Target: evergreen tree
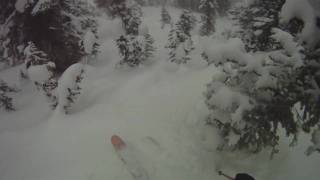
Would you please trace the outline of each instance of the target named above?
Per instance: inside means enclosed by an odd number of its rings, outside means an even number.
[[[119,0],[113,0],[111,4],[109,10],[112,16],[115,17],[119,17],[122,21],[123,27],[125,31],[126,35],[138,35],[139,33],[139,26],[141,23],[142,11],[140,5],[133,1],[123,0],[117,1]]]
[[[15,7],[15,1],[11,1],[6,0],[2,1],[1,0],[0,9],[1,7],[0,20],[0,61],[2,61],[8,65],[14,66],[15,65],[21,63],[20,58],[21,60],[21,52],[19,52],[19,48],[22,43],[21,40],[22,37],[21,32],[21,25],[17,24],[16,22],[18,19],[21,20],[21,17],[19,16],[17,11]]]
[[[10,64],[7,57],[8,55],[8,51],[7,47],[8,41],[6,42],[5,24],[7,18],[8,18],[15,8],[14,6],[14,2],[9,0],[4,0],[0,2],[0,10],[1,8],[0,17],[0,64],[1,62],[3,63]]]
[[[15,109],[12,102],[12,98],[8,96],[8,93],[17,92],[17,90],[16,89],[9,86],[8,85],[7,83],[0,79],[0,108],[2,108],[7,111],[14,111]]]
[[[235,57],[230,50],[230,56],[224,57],[222,61],[216,61],[214,57],[207,57],[219,66],[223,66],[223,75],[217,77],[208,85],[208,89],[206,93],[206,103],[211,112],[207,122],[214,125],[219,129],[224,142],[220,147],[221,150],[241,150],[255,153],[259,152],[265,148],[272,148],[272,153],[276,153],[279,140],[279,130],[282,126],[286,131],[287,135],[293,136],[293,144],[297,139],[300,125],[309,122],[305,119],[297,123],[295,115],[292,110],[295,104],[302,101],[303,99],[309,102],[315,102],[315,96],[308,92],[314,91],[315,86],[311,86],[310,81],[303,81],[298,79],[303,63],[304,55],[300,52],[304,49],[296,43],[291,35],[279,29],[274,29],[272,37],[276,41],[282,46],[281,50],[270,52],[265,58],[260,60],[243,51]],[[308,111],[312,115],[319,117],[316,112]],[[320,106],[312,103],[312,108],[317,108]]]
[[[69,114],[72,107],[72,106],[78,98],[81,93],[82,88],[80,86],[81,83],[84,78],[85,71],[82,67],[79,74],[77,74],[75,79],[74,86],[71,88],[67,88],[66,104],[63,105],[63,108],[66,114]]]
[[[58,99],[54,92],[58,85],[58,83],[54,76],[55,66],[55,64],[51,61],[49,59],[48,55],[42,51],[37,48],[34,43],[30,42],[29,42],[27,47],[25,48],[24,53],[26,58],[25,61],[25,65],[27,73],[30,78],[34,83],[39,91],[45,95],[51,108],[55,109],[58,103]]]
[[[112,2],[111,2],[109,7],[108,8],[111,16],[115,18],[115,17],[119,17],[122,18],[127,15],[128,8],[127,5],[127,0],[112,0]]]
[[[88,4],[87,1],[83,0],[78,1],[74,0],[57,1],[51,0],[40,0],[38,1],[28,1],[27,5],[14,9],[12,13],[6,18],[5,23],[1,26],[7,31],[2,31],[3,35],[1,37],[7,38],[2,42],[8,42],[6,46],[8,50],[5,51],[15,64],[20,62],[14,59],[23,59],[21,50],[26,46],[29,41],[33,42],[44,51],[57,66],[56,70],[62,72],[73,63],[80,61],[85,54],[82,50],[80,44],[81,41],[86,32],[95,28],[96,27],[85,27],[84,24],[88,25],[87,20],[94,21],[94,16],[93,7]]]
[[[230,7],[231,7],[231,3],[230,0],[216,0],[216,3],[218,8],[216,9],[220,16],[224,16],[228,14],[227,13]]]
[[[135,67],[140,65],[150,58],[155,50],[153,46],[154,41],[150,34],[147,33],[143,36],[139,35],[139,27],[142,22],[141,20],[142,14],[141,6],[133,1],[129,1],[123,0],[125,1],[119,1],[115,2],[115,1],[112,2],[111,11],[116,17],[120,17],[122,21],[123,27],[125,31],[125,35],[120,36],[116,41],[118,46],[120,55],[121,55],[122,59],[118,65],[126,65],[130,67]]]
[[[122,57],[122,59],[119,64],[122,65],[127,65],[130,67],[134,67],[138,66],[143,63],[144,59],[145,60],[143,57],[143,44],[140,39],[139,36],[129,35],[125,36],[121,35],[119,39],[117,39],[117,45],[119,49],[119,52]]]
[[[200,31],[200,35],[203,36],[208,36],[212,34],[215,30],[215,20],[216,12],[218,8],[218,4],[217,4],[216,0],[201,0],[199,8],[203,13],[203,14],[201,18],[202,23]]]
[[[122,17],[123,26],[127,35],[138,35],[139,33],[139,26],[141,25],[142,21],[141,22],[142,12],[141,7],[137,3],[133,3],[131,4],[127,3],[128,7],[127,11],[124,12],[126,12],[125,16]]]
[[[266,0],[257,0],[248,7],[241,7],[231,11],[234,19],[239,22],[239,24],[242,30],[240,32],[243,41],[245,42],[247,50],[252,51],[264,51],[277,49],[278,47],[270,36],[271,36],[272,32],[271,33],[272,28],[279,27],[279,12],[281,8],[285,1],[286,0],[276,0],[272,1]]]
[[[32,42],[28,42],[28,46],[25,48],[24,52],[25,58],[26,56],[25,62],[25,66],[27,70],[30,66],[42,65],[47,64],[49,61],[48,55],[44,52],[38,49],[34,43]]]
[[[295,16],[291,16],[293,17],[288,17],[283,20],[284,24],[281,24],[284,28],[292,34],[305,48],[303,52],[305,55],[304,64],[296,74],[298,83],[294,84],[294,85],[299,87],[302,86],[305,96],[299,96],[296,101],[299,102],[300,108],[298,112],[298,117],[300,124],[302,130],[307,133],[312,134],[312,142],[314,145],[309,148],[306,153],[308,156],[312,153],[320,150],[319,136],[319,132],[320,122],[319,123],[320,115],[319,109],[320,105],[320,67],[320,42],[318,38],[313,39],[314,33],[309,30],[307,32],[311,34],[306,34],[305,28],[307,28],[308,24],[303,17]],[[287,10],[296,11],[292,9],[291,10],[290,1],[286,1],[286,3],[281,14]],[[316,31],[319,27],[316,15],[315,16],[314,27]],[[310,3],[311,6],[316,6],[320,4],[315,1],[309,1],[305,3]],[[294,88],[288,88],[288,93],[295,93]],[[307,40],[307,39],[303,36],[309,36],[313,38]]]
[[[257,153],[266,148],[272,148],[272,154],[278,152],[280,129],[284,129],[287,136],[293,137],[291,145],[296,144],[298,134],[302,131],[312,135],[312,144],[305,153],[309,155],[320,150],[319,138],[320,112],[320,88],[319,49],[309,49],[296,42],[302,42],[296,34],[300,34],[306,22],[301,19],[294,18],[288,20],[289,24],[281,25],[286,31],[275,28],[279,25],[278,14],[284,1],[268,1],[258,0],[248,8],[244,9],[239,17],[244,28],[242,33],[247,46],[248,51],[266,51],[257,58],[244,50],[244,46],[232,38],[230,44],[223,46],[221,55],[206,49],[204,56],[208,63],[213,63],[222,69],[221,76],[215,76],[205,92],[207,106],[211,112],[208,118],[208,123],[218,128],[223,141],[218,149],[232,151],[241,150],[253,153]],[[230,51],[224,47],[229,47],[234,50]]]
[[[148,33],[144,35],[144,42],[143,57],[144,61],[146,61],[153,57],[154,55],[154,51],[155,53],[156,49],[154,46],[154,40],[152,36]]]
[[[171,26],[171,29],[173,25],[172,23],[172,19],[170,15],[165,6],[162,6],[161,13],[161,28],[163,29],[167,24]]]
[[[182,14],[180,16],[179,20],[176,24],[177,29],[179,29],[183,33],[188,36],[191,37],[191,32],[194,28],[196,24],[196,18],[192,13],[192,12],[188,10],[184,10]]]
[[[178,64],[185,63],[190,60],[189,56],[191,51],[194,50],[193,43],[191,35],[191,30],[194,28],[195,24],[195,18],[190,11],[185,10],[180,17],[180,18],[175,27],[170,30],[168,44],[165,46],[170,50],[169,55],[169,60]]]
[[[119,64],[122,65],[126,65],[130,67],[135,67],[140,65],[151,59],[156,49],[153,45],[154,44],[154,40],[151,36],[151,35],[147,33],[143,36],[136,36],[132,35],[122,36],[117,40],[117,45],[119,49],[119,52],[122,58],[122,59]]]

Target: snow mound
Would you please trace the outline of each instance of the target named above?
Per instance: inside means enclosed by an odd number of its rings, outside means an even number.
[[[49,62],[49,63],[41,65],[36,65],[30,66],[27,70],[29,77],[33,82],[43,83],[52,77],[53,75],[52,71],[49,71],[48,68],[54,68],[55,66],[55,64],[51,62]]]
[[[80,63],[76,63],[69,67],[63,74],[59,80],[58,83],[57,91],[58,95],[59,103],[57,107],[58,111],[60,111],[64,110],[64,106],[68,104],[68,98],[69,90],[74,89],[74,88],[76,85],[78,76],[83,72],[86,67],[85,65]]]

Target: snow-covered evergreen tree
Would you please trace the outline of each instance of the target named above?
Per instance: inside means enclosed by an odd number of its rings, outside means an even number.
[[[295,1],[286,1],[281,10],[280,16],[282,25],[295,36],[295,37],[305,48],[304,52],[306,56],[304,60],[304,65],[296,76],[298,76],[297,81],[302,84],[305,92],[308,96],[306,97],[299,97],[299,104],[301,108],[299,111],[299,120],[302,121],[301,128],[306,132],[312,134],[312,142],[314,145],[308,148],[306,154],[309,155],[315,152],[320,152],[319,137],[319,128],[315,128],[316,126],[320,127],[320,114],[319,109],[320,105],[319,101],[320,97],[319,86],[320,88],[320,47],[320,39],[318,35],[320,31],[320,27],[318,21],[318,14],[316,10],[317,5],[320,5],[317,1],[298,1],[299,3]],[[292,89],[289,89],[290,94],[294,92]]]
[[[134,1],[126,0],[115,0],[114,2],[113,0],[109,8],[110,12],[113,17],[119,17],[122,21],[123,27],[127,35],[138,35],[139,33],[139,27],[142,21],[141,22],[142,13],[141,6]]]
[[[155,50],[153,46],[154,41],[150,34],[146,33],[142,35],[139,34],[139,27],[141,24],[142,11],[140,5],[133,1],[128,1],[124,0],[124,1],[113,2],[111,7],[112,13],[121,18],[123,26],[125,33],[125,35],[120,36],[116,41],[122,59],[118,65],[126,65],[130,67],[135,67],[140,65],[144,62],[150,58]]]
[[[285,129],[288,135],[296,136],[300,125],[296,120],[292,111],[292,107],[303,99],[313,101],[317,98],[308,93],[315,90],[308,81],[298,81],[299,73],[303,64],[303,60],[302,47],[295,43],[291,35],[279,29],[274,29],[272,37],[282,45],[283,50],[271,52],[266,58],[256,59],[245,52],[242,44],[234,41],[230,44],[239,44],[238,49],[227,46],[233,49],[232,51],[224,50],[223,56],[207,51],[208,58],[214,61],[215,65],[223,65],[223,75],[214,79],[208,86],[208,90],[206,94],[207,99],[206,103],[212,112],[209,118],[209,122],[214,124],[221,130],[221,134],[224,138],[224,143],[221,147],[222,149],[237,150],[248,150],[251,152],[259,152],[266,147],[273,147],[273,152],[277,152],[277,147],[279,139],[279,131],[280,125]],[[216,57],[224,57],[221,59]],[[308,113],[313,113],[309,110]]]
[[[63,107],[64,110],[66,114],[69,114],[73,104],[75,103],[81,93],[82,88],[81,87],[80,85],[82,81],[84,78],[85,71],[86,70],[82,69],[79,71],[81,72],[76,75],[75,80],[73,87],[71,87],[67,88],[66,102]]]
[[[170,50],[169,55],[169,61],[174,62],[178,64],[184,64],[191,60],[190,56],[189,56],[192,50],[194,50],[192,38],[188,36],[182,32],[178,29],[176,28],[172,28],[169,34],[168,44],[165,46]]]
[[[50,60],[47,54],[37,48],[33,42],[29,42],[27,47],[25,48],[24,53],[26,58],[25,61],[25,66],[28,77],[33,81],[39,91],[43,93],[46,96],[51,108],[54,109],[57,105],[58,101],[57,97],[54,92],[57,87],[58,83],[54,76],[55,66],[55,64],[51,61]]]
[[[231,6],[231,4],[230,0],[215,0],[218,7],[217,9],[216,9],[220,16],[224,16],[228,14],[227,13]]]
[[[144,42],[143,57],[144,61],[146,61],[153,57],[154,55],[154,51],[155,53],[156,49],[154,46],[154,40],[152,36],[148,33],[144,35]]]
[[[191,32],[194,28],[196,24],[196,18],[192,13],[192,12],[188,10],[184,10],[180,16],[180,17],[177,23],[176,22],[176,27],[186,35],[190,37],[191,37]]]
[[[215,30],[215,22],[216,14],[218,7],[216,0],[201,0],[199,8],[202,11],[203,15],[201,17],[201,22],[200,35],[203,36],[208,36],[212,34]]]
[[[10,93],[18,91],[16,89],[11,87],[5,82],[1,79],[0,80],[0,108],[2,108],[7,111],[14,111],[15,109],[13,105],[12,98],[7,94]]]
[[[125,31],[127,35],[138,35],[139,33],[139,26],[141,25],[142,21],[141,22],[142,13],[141,6],[136,3],[127,3],[128,8],[126,12],[126,15],[122,17],[122,20]]]
[[[172,28],[173,24],[172,19],[168,11],[165,6],[162,6],[161,13],[161,28],[163,29],[166,25],[170,25]]]
[[[310,133],[313,127],[319,125],[320,121],[320,109],[319,96],[320,91],[314,76],[310,76],[310,70],[307,62],[308,58],[303,54],[304,48],[296,42],[291,34],[276,28],[274,28],[270,37],[279,44],[279,50],[270,51],[264,56],[255,57],[245,51],[245,45],[239,40],[235,39],[226,44],[222,44],[221,47],[209,48],[205,50],[208,60],[222,68],[222,75],[214,77],[213,81],[208,85],[208,89],[205,94],[206,98],[206,103],[211,112],[207,122],[214,125],[219,129],[224,140],[219,149],[232,150],[243,150],[255,153],[259,152],[265,148],[272,148],[272,153],[276,153],[279,140],[279,132],[281,127],[285,129],[287,135],[293,137],[293,143],[296,142],[299,131]],[[297,104],[302,110],[296,110]]]
[[[195,25],[196,20],[195,18],[190,11],[185,10],[180,17],[180,18],[176,25],[171,30],[169,34],[168,44],[165,46],[170,50],[169,55],[169,60],[178,64],[185,63],[190,60],[190,56],[189,56],[191,51],[194,50],[191,32]]]
[[[274,96],[273,91],[268,90],[275,87],[276,81],[270,74],[270,72],[264,72],[257,68],[262,68],[262,63],[257,61],[254,69],[248,69],[255,59],[242,49],[241,48],[241,43],[236,52],[240,52],[236,56],[230,51],[222,53],[229,57],[225,57],[216,61],[211,53],[207,51],[208,58],[213,60],[216,65],[223,64],[223,74],[219,77],[215,77],[213,81],[208,86],[206,94],[206,103],[211,112],[207,122],[213,124],[219,129],[224,140],[220,147],[221,149],[228,150],[248,150],[252,152],[260,152],[263,147],[267,146],[276,147],[278,138],[277,131],[278,123],[273,124],[274,118],[268,120],[266,112],[271,112],[263,105],[272,104],[271,97]],[[258,113],[253,115],[250,111],[256,108]],[[263,98],[260,97],[259,94],[264,94]],[[276,112],[281,113],[282,109]],[[261,99],[255,99],[256,96]],[[235,72],[239,70],[239,74]],[[239,42],[235,41],[233,44]],[[271,110],[278,110],[275,108]]]
[[[22,53],[19,51],[22,43],[21,40],[22,36],[20,27],[21,25],[17,24],[17,20],[15,20],[22,17],[17,17],[18,11],[17,12],[16,8],[20,7],[15,5],[19,2],[5,0],[1,1],[0,8],[1,8],[0,19],[0,60],[8,65],[14,66],[15,65],[21,63],[21,59]]]
[[[127,10],[128,8],[126,2],[127,4],[127,0],[112,0],[112,1],[109,6],[108,8],[111,16],[114,17],[119,17],[121,18],[127,14]]]
[[[45,52],[56,65],[58,71],[62,72],[69,66],[81,60],[85,54],[81,48],[80,42],[82,41],[86,32],[90,30],[95,33],[96,25],[94,17],[95,16],[94,9],[86,0],[72,0],[58,1],[50,0],[28,1],[20,0],[16,2],[15,7],[9,16],[8,14],[3,25],[2,23],[1,37],[5,37],[4,42],[6,42],[6,48],[5,53],[15,64],[19,63],[19,59],[23,59],[22,57],[23,53],[21,52],[27,44],[27,42],[32,41]]]
[[[81,63],[76,63],[69,67],[62,75],[59,80],[59,84],[57,90],[58,101],[57,110],[63,113],[67,114],[71,113],[72,110],[77,101],[78,100],[82,90],[82,84],[86,74],[85,68],[87,66]]]
[[[122,59],[119,64],[122,65],[126,65],[130,67],[135,67],[140,65],[144,62],[145,58],[143,58],[144,46],[143,37],[139,36],[129,35],[125,36],[123,35],[118,39],[117,40],[117,47],[118,45],[120,56],[121,54]]]
[[[25,66],[27,70],[30,66],[42,65],[47,64],[49,61],[48,55],[44,52],[38,49],[34,43],[32,42],[28,42],[28,46],[24,49],[25,61]]]
[[[248,7],[239,7],[231,11],[232,17],[238,21],[242,29],[240,33],[244,42],[245,42],[247,50],[252,51],[260,51],[273,50],[279,47],[277,45],[271,37],[272,31],[271,33],[272,28],[279,27],[279,13],[283,4],[284,4],[285,0],[276,0],[272,1],[266,0],[257,0]]]

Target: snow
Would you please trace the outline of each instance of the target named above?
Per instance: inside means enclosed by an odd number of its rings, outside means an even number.
[[[114,41],[121,32],[118,20],[112,21],[102,17],[99,21],[101,25],[99,31],[101,50],[96,65],[90,68],[86,66],[86,80],[82,83],[83,88],[82,92],[72,114],[68,115],[50,111],[48,105],[44,99],[30,82],[18,82],[16,76],[19,68],[13,68],[0,72],[0,76],[6,81],[17,84],[24,83],[20,92],[14,98],[19,111],[12,113],[0,112],[0,179],[9,180],[99,180],[103,179],[114,180],[133,180],[130,175],[115,153],[110,141],[111,135],[118,134],[137,149],[139,162],[147,171],[151,180],[165,180],[169,179],[178,180],[205,180],[220,179],[214,169],[221,168],[230,174],[234,174],[238,172],[247,172],[262,180],[281,180],[285,179],[296,180],[306,179],[317,180],[320,175],[318,168],[320,158],[316,154],[307,159],[304,154],[305,148],[310,145],[308,137],[302,136],[300,140],[300,146],[291,149],[287,148],[286,139],[282,141],[280,154],[276,155],[274,160],[269,161],[269,152],[254,156],[249,156],[237,153],[231,154],[218,153],[215,146],[219,143],[217,132],[206,125],[204,120],[208,114],[202,93],[206,90],[206,84],[211,81],[212,77],[219,78],[220,71],[213,66],[204,67],[201,59],[202,47],[212,51],[211,58],[240,57],[242,62],[247,62],[252,57],[244,52],[242,43],[236,39],[228,41],[217,39],[210,40],[210,46],[204,46],[201,39],[194,38],[196,49],[192,57],[197,60],[178,67],[175,63],[167,62],[167,51],[163,48],[167,41],[168,29],[162,30],[159,20],[160,8],[149,7],[144,9],[145,21],[148,25],[150,34],[155,38],[155,45],[158,50],[155,55],[156,62],[149,66],[128,70],[115,69],[114,65],[120,60]],[[75,74],[82,68],[81,64],[75,64],[62,77],[59,83],[61,94],[73,79]],[[168,8],[175,20],[179,15],[179,10]],[[222,27],[228,27],[230,22],[218,21]],[[216,49],[227,48],[221,56]],[[253,67],[257,67],[260,63],[254,64],[250,63]],[[231,140],[236,141],[236,136]]]
[[[317,27],[316,22],[316,18],[317,12],[316,10],[309,1],[305,0],[287,0],[283,7],[282,8],[280,16],[281,18],[281,22],[284,23],[288,23],[291,19],[296,18],[300,19],[300,20],[304,21],[305,24],[303,29],[300,35],[300,39],[307,44],[311,48],[315,46],[316,44],[320,39],[318,35],[320,33],[320,29]]]
[[[53,3],[52,0],[39,0],[33,8],[31,14],[33,15],[37,15],[37,14],[42,12],[45,11],[50,8],[50,7]]]
[[[139,35],[144,36],[149,33],[149,29],[147,25],[147,23],[146,25],[143,21],[142,23],[139,27]]]
[[[31,3],[33,3],[33,0],[17,0],[15,4],[15,7],[18,12],[23,13],[25,10],[30,4]]]
[[[89,31],[85,34],[84,39],[84,49],[87,54],[90,54],[93,50],[95,42],[96,44],[97,39],[95,35],[90,31]]]
[[[45,65],[36,65],[30,66],[27,70],[28,74],[30,78],[33,82],[43,83],[52,77],[53,73],[48,70],[48,64],[43,64]],[[53,65],[54,68],[54,64],[50,64]]]
[[[274,34],[270,37],[273,38],[282,44],[282,45],[287,53],[288,54],[291,56],[290,60],[291,62],[289,63],[294,64],[295,69],[296,68],[301,67],[303,64],[302,60],[303,60],[302,54],[301,53],[303,49],[299,44],[294,41],[294,37],[288,33],[279,29],[275,28],[274,27],[273,32]]]
[[[58,86],[57,90],[59,102],[57,109],[58,111],[62,112],[64,108],[64,106],[68,104],[67,100],[68,94],[68,89],[74,89],[74,88],[76,85],[77,76],[79,76],[80,75],[82,71],[86,69],[86,65],[80,63],[76,63],[76,64],[71,65],[62,75],[58,82]]]
[[[306,152],[306,156],[307,155],[309,156],[317,151],[320,152],[320,128],[315,130],[314,131],[312,135],[311,142],[312,140],[313,145],[308,148]]]
[[[243,69],[250,71],[255,71],[261,74],[265,73],[261,70],[261,64],[262,62],[256,59],[250,54],[246,52],[244,43],[238,38],[232,38],[227,40],[223,39],[217,39],[207,40],[207,41],[203,43],[204,48],[204,52],[205,52],[209,59],[209,64],[213,63],[218,64],[223,64],[232,61],[242,66],[247,66]]]
[[[142,162],[139,162],[139,156],[138,152],[136,148],[130,144],[126,144],[126,147],[120,150],[117,150],[117,155],[126,163],[126,167],[128,170],[132,175],[134,177],[140,180],[149,180],[149,178],[148,174],[145,169],[146,168],[141,167]]]
[[[238,92],[233,91],[222,83],[218,82],[213,84],[211,88],[215,92],[209,100],[208,103],[211,105],[209,106],[218,107],[227,111],[228,110],[235,106],[237,107],[235,111],[231,116],[232,124],[236,124],[237,126],[242,127],[242,123],[241,122],[244,112],[250,110],[254,107],[250,104],[249,99],[250,98]]]

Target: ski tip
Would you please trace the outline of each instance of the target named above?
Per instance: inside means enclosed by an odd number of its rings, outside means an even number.
[[[124,141],[118,136],[117,135],[113,135],[111,138],[111,142],[114,147],[116,150],[120,150],[124,148],[126,145]]]

